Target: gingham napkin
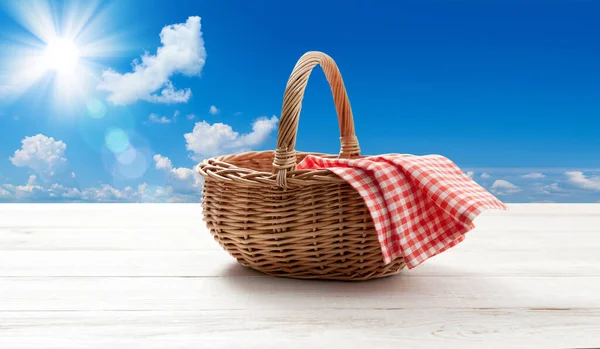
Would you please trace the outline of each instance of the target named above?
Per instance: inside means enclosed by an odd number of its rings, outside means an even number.
[[[384,263],[389,263],[398,257],[403,256],[408,268],[412,269],[427,259],[452,247],[464,240],[465,233],[474,228],[473,221],[480,213],[487,209],[508,209],[503,203],[475,182],[450,160],[440,155],[419,156],[400,154],[390,154],[357,159],[332,159],[309,155],[297,165],[297,170],[318,169],[327,169],[344,179],[360,193],[372,217],[381,246]]]

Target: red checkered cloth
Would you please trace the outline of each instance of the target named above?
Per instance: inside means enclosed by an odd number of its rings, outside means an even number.
[[[389,154],[358,159],[334,159],[308,155],[297,166],[297,170],[318,169],[327,169],[344,179],[360,193],[372,217],[382,250],[383,259],[386,264],[399,257],[403,257],[408,267],[412,269],[427,259],[444,251],[463,241],[466,233],[474,228],[473,221],[480,213],[487,209],[495,209],[508,210],[507,206],[465,174],[457,165],[447,158],[437,155],[420,156],[399,154]]]

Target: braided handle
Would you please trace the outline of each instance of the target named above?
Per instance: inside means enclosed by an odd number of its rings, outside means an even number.
[[[352,157],[360,154],[360,149],[355,134],[353,117],[350,104],[341,74],[334,60],[329,56],[321,52],[311,51],[306,53],[299,59],[288,80],[284,96],[280,122],[278,129],[277,147],[273,163],[273,172],[277,174],[277,184],[281,187],[287,187],[287,172],[295,168],[296,164],[295,146],[299,119],[304,93],[310,75],[315,65],[320,65],[330,85],[337,113],[340,130],[340,140],[341,144],[340,157]]]

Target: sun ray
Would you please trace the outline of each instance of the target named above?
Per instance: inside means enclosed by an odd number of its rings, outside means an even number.
[[[109,32],[108,23],[115,17],[112,4],[96,0],[84,2],[66,1],[62,3],[43,1],[15,1],[6,5],[6,11],[27,33],[13,36],[10,48],[2,47],[11,51],[11,60],[0,62],[0,74],[3,78],[0,88],[0,96],[2,100],[17,100],[24,94],[31,90],[39,90],[40,94],[50,93],[56,103],[65,106],[70,102],[80,101],[84,105],[94,92],[100,69],[99,59],[117,54],[125,50],[124,39],[116,32]]]

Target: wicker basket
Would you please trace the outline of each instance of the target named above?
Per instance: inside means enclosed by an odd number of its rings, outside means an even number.
[[[383,261],[381,248],[368,209],[358,192],[338,176],[327,170],[295,170],[296,164],[308,154],[295,151],[296,136],[303,94],[312,70],[317,64],[321,66],[331,87],[340,125],[341,151],[339,155],[315,154],[321,156],[351,158],[360,157],[360,150],[355,135],[352,112],[341,75],[334,61],[326,54],[319,52],[308,52],[299,59],[288,81],[284,95],[276,151],[248,152],[210,158],[199,164],[197,170],[205,179],[202,202],[204,220],[216,241],[241,264],[272,276],[311,279],[364,280],[397,274],[406,265],[401,257],[386,265]]]

